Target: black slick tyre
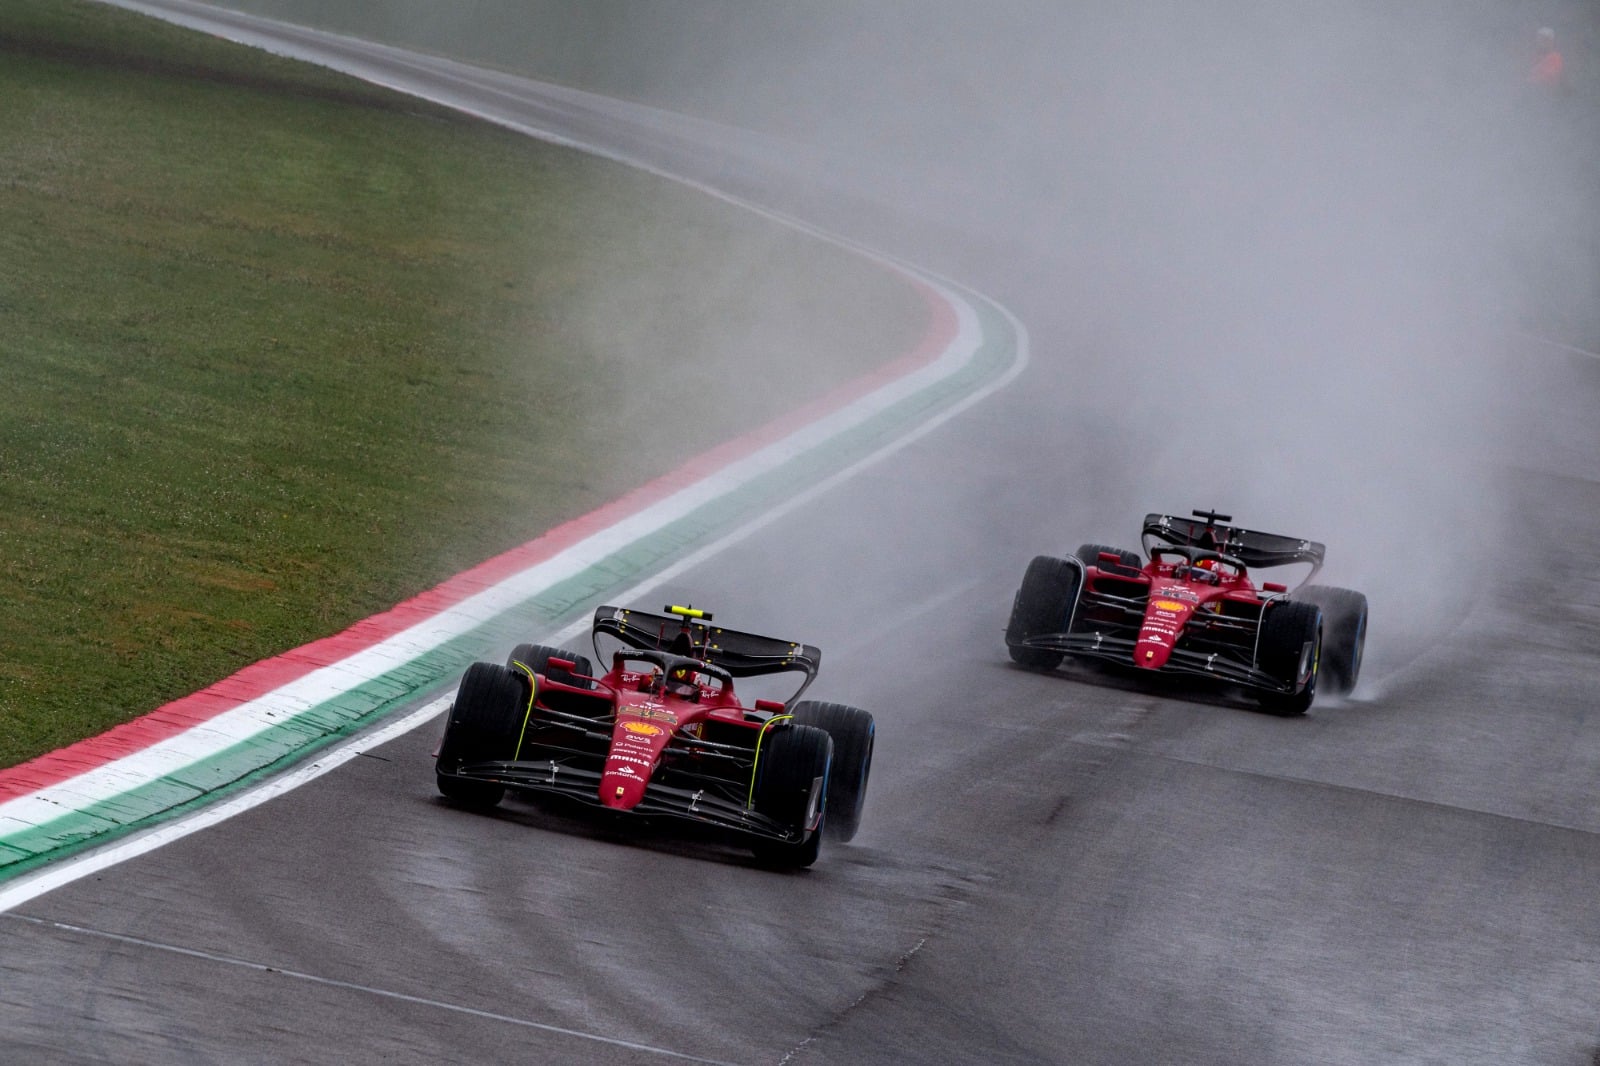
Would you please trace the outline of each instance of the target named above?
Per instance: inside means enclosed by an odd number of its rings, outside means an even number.
[[[527,683],[496,663],[474,663],[465,673],[450,711],[436,764],[436,778],[439,791],[449,800],[467,807],[493,807],[504,795],[504,787],[495,783],[456,777],[456,773],[464,766],[482,762],[513,759],[525,708]]]
[[[820,850],[822,826],[808,832],[809,823],[820,813],[825,818],[830,767],[834,745],[827,732],[812,726],[787,724],[774,727],[764,738],[756,769],[754,808],[788,830],[790,840],[761,839],[751,846],[758,860],[775,868],[791,869],[809,867],[816,861]]]
[[[520,663],[536,674],[543,675],[554,682],[586,688],[591,687],[592,665],[587,657],[569,650],[537,644],[525,643],[516,646],[507,658],[506,667],[520,673]],[[575,663],[575,670],[551,669],[548,664],[551,658],[567,659]]]
[[[1297,716],[1305,713],[1313,701],[1317,687],[1322,639],[1322,616],[1320,608],[1313,603],[1281,600],[1272,603],[1265,611],[1259,636],[1258,663],[1261,669],[1292,689],[1282,693],[1262,693],[1260,699],[1265,708],[1281,716]]]
[[[1324,630],[1321,671],[1323,688],[1335,695],[1344,695],[1353,691],[1357,683],[1364,653],[1368,616],[1368,601],[1364,594],[1348,589],[1326,586],[1306,586],[1294,592],[1295,597],[1318,605],[1322,608]]]
[[[829,839],[847,842],[856,835],[861,820],[870,772],[875,736],[875,723],[871,714],[861,709],[836,703],[817,701],[801,701],[791,711],[795,723],[820,728],[830,735],[833,743],[833,757],[829,780],[824,826]]]
[[[1030,668],[1052,669],[1062,661],[1063,653],[1047,649],[1029,647],[1024,643],[1032,637],[1067,631],[1081,589],[1082,567],[1078,561],[1038,556],[1029,563],[1014,601],[1005,637],[1012,660]]]

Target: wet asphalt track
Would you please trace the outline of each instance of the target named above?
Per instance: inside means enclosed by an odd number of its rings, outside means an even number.
[[[1187,702],[1091,673],[1045,677],[1009,666],[999,636],[1016,578],[1029,555],[1130,530],[1149,498],[1096,475],[1087,457],[1137,445],[1111,422],[1030,397],[1057,395],[1074,373],[1063,361],[1038,358],[1022,383],[649,598],[682,594],[754,629],[821,643],[826,665],[815,694],[871,708],[881,732],[863,831],[802,875],[772,874],[715,841],[631,834],[557,808],[511,800],[493,817],[452,810],[434,796],[426,728],[241,817],[0,915],[0,1047],[9,1061],[100,1062],[1048,1063],[1592,1063],[1600,1025],[1600,723],[1592,712],[1600,595],[1595,438],[1587,416],[1600,396],[1600,363],[1564,356],[1544,364],[1535,384],[1560,448],[1535,448],[1502,475],[1517,515],[1504,536],[1514,562],[1473,575],[1486,586],[1459,625],[1422,642],[1375,626],[1363,699],[1320,703],[1306,720],[1277,720],[1222,701]],[[997,267],[975,281],[1019,313],[1041,354],[1092,346],[1050,295]],[[1063,458],[1049,479],[1009,477],[1018,448]]]

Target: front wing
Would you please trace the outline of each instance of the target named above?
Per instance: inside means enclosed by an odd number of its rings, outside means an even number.
[[[1293,695],[1294,687],[1252,665],[1240,661],[1221,651],[1199,651],[1178,647],[1172,651],[1166,663],[1156,673],[1202,676],[1254,689]],[[1136,670],[1133,658],[1137,638],[1093,632],[1041,634],[1022,641],[1015,646],[1059,652],[1079,657],[1095,659]]]
[[[690,788],[650,781],[641,800],[628,814],[675,818],[746,835],[786,842],[796,842],[803,834],[709,788]],[[483,762],[463,765],[452,777],[499,784],[512,789],[558,795],[599,808],[600,770],[551,759]]]

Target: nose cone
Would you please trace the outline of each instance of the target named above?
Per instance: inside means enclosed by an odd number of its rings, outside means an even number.
[[[623,810],[631,809],[639,803],[645,791],[647,771],[628,764],[615,765],[613,760],[609,760],[600,782],[599,797],[603,806]]]
[[[1134,650],[1134,666],[1147,669],[1158,669],[1166,664],[1184,626],[1196,606],[1189,595],[1181,599],[1174,595],[1155,592],[1148,601],[1144,620]]]
[[[1136,666],[1147,669],[1158,669],[1164,666],[1170,656],[1172,648],[1164,637],[1141,634],[1135,646],[1134,658]]]
[[[626,811],[634,807],[641,801],[655,765],[671,734],[671,728],[665,724],[623,714],[614,729],[611,748],[601,775],[598,797],[603,806]]]

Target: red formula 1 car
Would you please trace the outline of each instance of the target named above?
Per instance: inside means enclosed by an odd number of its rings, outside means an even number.
[[[1067,655],[1089,657],[1141,670],[1200,676],[1242,687],[1275,713],[1298,716],[1309,708],[1320,684],[1339,695],[1354,689],[1362,662],[1368,611],[1365,595],[1345,589],[1304,584],[1291,593],[1284,584],[1267,582],[1257,587],[1249,577],[1249,568],[1309,563],[1308,582],[1326,558],[1324,544],[1229,526],[1231,516],[1196,510],[1192,519],[1152,513],[1144,519],[1142,538],[1148,562],[1132,551],[1086,543],[1069,559],[1038,556],[1029,564],[1014,602],[1005,638],[1013,661],[1033,668],[1054,669]]]
[[[823,835],[849,841],[860,825],[876,731],[871,714],[842,704],[798,700],[817,674],[821,652],[812,646],[713,627],[711,613],[670,605],[662,615],[603,605],[593,616],[595,657],[611,665],[602,676],[594,676],[588,657],[562,649],[524,643],[513,650],[506,664],[475,663],[461,682],[436,759],[437,787],[446,798],[466,807],[498,804],[506,789],[551,793],[621,812],[689,820],[746,839],[759,858],[775,866],[804,867],[815,862]],[[785,701],[757,699],[747,706],[735,692],[734,679],[786,673],[804,675],[798,690]]]

